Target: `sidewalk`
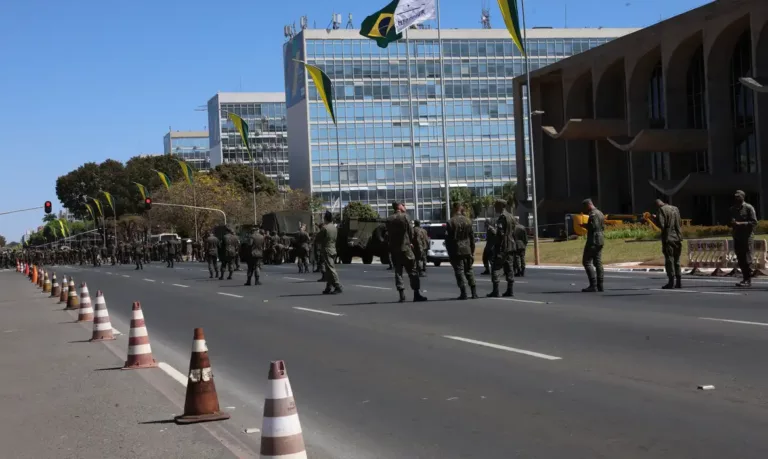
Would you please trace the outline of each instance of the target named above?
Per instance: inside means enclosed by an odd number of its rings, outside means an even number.
[[[89,343],[91,328],[73,322],[77,314],[61,310],[62,306],[35,287],[25,277],[13,272],[0,272],[0,366],[3,370],[0,374],[0,441],[3,457],[20,459],[73,458],[231,458],[235,456],[212,436],[202,425],[178,426],[168,421],[182,410],[152,386],[141,372],[154,370],[120,371],[124,362],[103,343]],[[119,346],[127,346],[127,338],[121,335],[115,343]]]

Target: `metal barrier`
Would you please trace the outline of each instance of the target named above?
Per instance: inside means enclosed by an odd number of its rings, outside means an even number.
[[[716,276],[735,276],[741,274],[738,264],[737,257],[734,250],[735,244],[733,240],[717,239],[697,239],[688,241],[688,255],[689,265],[693,269],[687,274],[698,275],[704,275],[701,269],[714,269],[707,275]],[[753,276],[765,276],[766,267],[768,263],[768,243],[762,239],[754,239],[752,245],[752,258]],[[726,273],[723,269],[731,269]]]

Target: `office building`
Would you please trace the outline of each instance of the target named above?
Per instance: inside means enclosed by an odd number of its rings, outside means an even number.
[[[209,135],[207,131],[171,131],[164,135],[164,153],[177,155],[198,171],[206,171],[210,169],[209,143]]]
[[[328,207],[338,198],[341,181],[341,202],[360,201],[370,204],[383,215],[388,214],[391,201],[405,202],[410,212],[418,195],[418,218],[425,220],[443,220],[445,168],[442,135],[441,94],[445,93],[448,172],[450,187],[467,187],[478,195],[500,195],[503,186],[517,179],[515,152],[516,143],[513,128],[513,78],[525,72],[524,61],[505,29],[443,30],[443,44],[445,89],[440,82],[439,48],[436,30],[409,30],[410,46],[414,136],[412,153],[410,127],[408,71],[405,39],[380,50],[372,40],[361,37],[356,30],[307,30],[302,31],[285,44],[284,55],[291,185],[319,195]],[[636,29],[562,29],[543,28],[529,30],[527,36],[532,68],[536,69],[563,58],[598,46]],[[305,60],[324,69],[334,83],[338,129],[334,127],[305,69],[293,59]]]
[[[250,157],[238,131],[228,117],[228,113],[235,113],[248,123],[249,131],[249,143],[257,169],[275,181],[278,186],[287,185],[289,180],[285,93],[233,93],[219,92],[208,101],[208,112],[212,167],[224,163],[239,163],[250,164]]]
[[[728,224],[735,189],[744,190],[760,216],[765,216],[768,185],[768,94],[760,92],[762,82],[768,81],[768,3],[764,0],[721,0],[701,7],[531,73],[532,108],[544,114],[533,118],[533,138],[540,225],[561,223],[565,213],[580,211],[580,201],[590,196],[605,213],[639,213],[653,210],[653,202],[657,196],[679,207],[683,218],[691,218],[695,224]],[[524,78],[515,79],[515,104],[523,99]],[[530,181],[530,168],[517,168],[519,183]],[[516,118],[515,130],[520,136],[526,127]],[[516,156],[521,160],[526,153],[518,142]]]

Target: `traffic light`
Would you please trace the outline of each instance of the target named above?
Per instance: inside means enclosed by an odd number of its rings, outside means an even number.
[[[45,201],[44,206],[44,210],[46,214],[50,214],[52,211],[52,205],[51,201]]]
[[[146,197],[144,201],[144,206],[145,210],[150,210],[152,206],[152,201],[151,197]]]

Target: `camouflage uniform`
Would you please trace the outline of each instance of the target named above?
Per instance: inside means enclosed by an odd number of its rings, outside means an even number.
[[[462,214],[457,214],[447,223],[446,234],[446,248],[453,268],[457,283],[460,289],[460,295],[458,299],[462,300],[467,299],[466,286],[469,285],[473,299],[477,297],[476,287],[473,269],[475,246],[475,238],[472,223],[467,217]]]

